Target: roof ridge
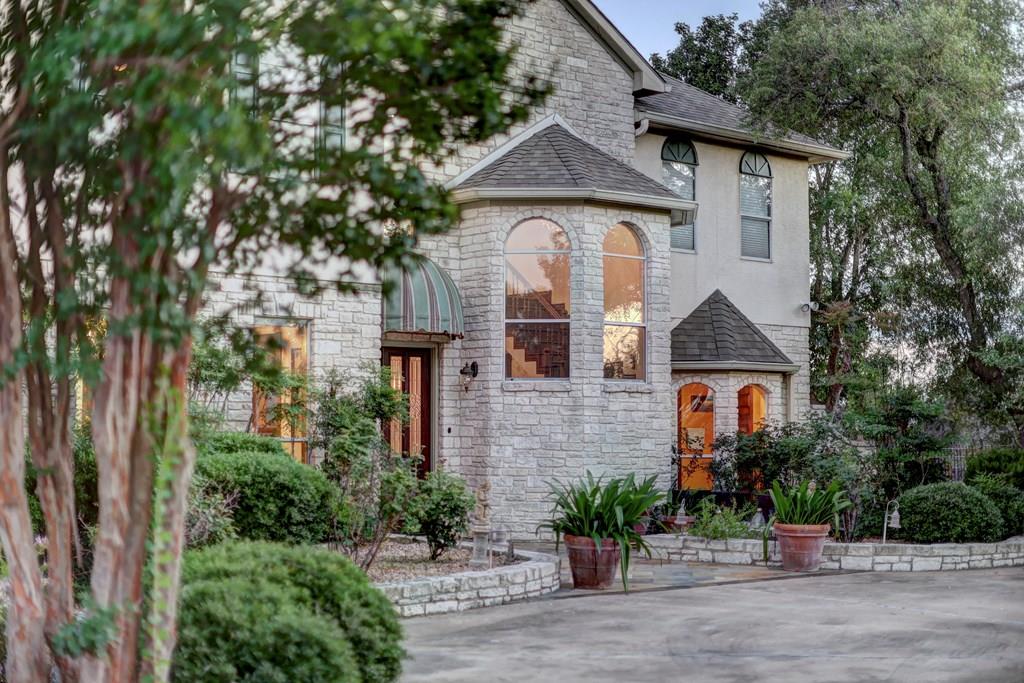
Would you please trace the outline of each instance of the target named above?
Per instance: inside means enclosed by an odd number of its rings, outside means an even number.
[[[576,186],[581,187],[585,186],[581,181],[594,181],[586,173],[578,172],[580,164],[578,162],[572,163],[568,160],[563,152],[568,152],[568,150],[562,150],[555,140],[549,139],[553,131],[560,129],[565,135],[572,135],[567,131],[556,124],[539,133],[550,146],[561,163],[566,169]],[[581,137],[576,139],[586,143]]]

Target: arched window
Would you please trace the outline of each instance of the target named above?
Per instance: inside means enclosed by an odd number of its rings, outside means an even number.
[[[738,393],[738,431],[749,435],[762,428],[767,417],[767,391],[760,385],[751,384],[743,387]]]
[[[662,150],[662,175],[663,183],[683,199],[695,201],[695,176],[698,163],[695,149],[692,144],[684,140],[669,138],[664,144]],[[695,249],[695,230],[693,221],[686,223],[673,217],[670,229],[670,245],[672,249],[692,251]]]
[[[770,165],[766,157],[755,152],[747,152],[742,156],[740,166],[741,255],[745,257],[771,259],[771,248],[770,241],[771,229],[772,177]]]
[[[645,252],[642,242],[634,230],[626,224],[620,223],[611,228],[606,235],[603,246],[604,304],[603,361],[605,379],[646,380]]]
[[[677,415],[678,452],[682,457],[680,461],[680,481],[684,489],[710,489],[712,485],[710,466],[713,449],[714,427],[714,391],[706,385],[699,383],[691,383],[680,388],[678,392]]]
[[[565,378],[569,377],[570,297],[570,263],[571,247],[565,232],[554,222],[539,217],[520,222],[510,233],[505,243],[505,377],[512,379],[542,379]]]

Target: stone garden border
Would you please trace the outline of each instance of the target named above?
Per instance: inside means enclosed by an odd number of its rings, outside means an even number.
[[[401,617],[407,617],[460,611],[481,607],[499,605],[547,594],[560,589],[560,559],[554,555],[516,549],[515,555],[524,561],[511,565],[439,576],[422,577],[410,580],[375,584],[393,603]]]
[[[824,547],[821,568],[834,570],[889,571],[939,571],[1016,566],[1024,566],[1024,540],[1016,538],[998,543],[935,544],[931,545],[827,542]],[[646,537],[653,555],[662,559],[747,565],[763,565],[763,542],[759,539],[712,540],[684,535],[660,534]],[[769,541],[769,566],[781,566],[781,561],[775,541]]]

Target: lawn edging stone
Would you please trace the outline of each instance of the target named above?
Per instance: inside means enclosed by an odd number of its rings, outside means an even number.
[[[1018,537],[997,543],[923,544],[840,543],[826,542],[822,555],[821,569],[893,572],[918,571],[941,571],[999,567],[1024,566],[1024,540]],[[759,539],[730,539],[726,541],[714,541],[698,537],[674,534],[659,534],[645,536],[654,557],[667,560],[746,565],[763,565],[763,541]],[[782,566],[776,542],[768,541],[769,566]]]
[[[376,587],[383,592],[394,605],[400,616],[407,617],[455,612],[482,607],[493,606],[542,596],[560,589],[560,560],[557,556],[538,552],[516,550],[515,554],[523,561],[514,564],[441,576],[422,577],[401,581],[375,583]]]

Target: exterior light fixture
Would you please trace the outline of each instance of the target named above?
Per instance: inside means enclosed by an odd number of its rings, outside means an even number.
[[[882,543],[885,544],[887,539],[887,529],[892,528],[897,530],[901,528],[899,510],[899,504],[897,500],[892,500],[887,503],[883,520],[883,532]],[[889,508],[892,508],[891,513]]]
[[[820,309],[820,305],[816,302],[806,302],[801,305],[801,311],[805,313],[812,312],[818,312]]]
[[[464,390],[468,392],[471,382],[478,376],[479,370],[478,362],[474,361],[472,362],[467,362],[460,370],[460,381]]]

